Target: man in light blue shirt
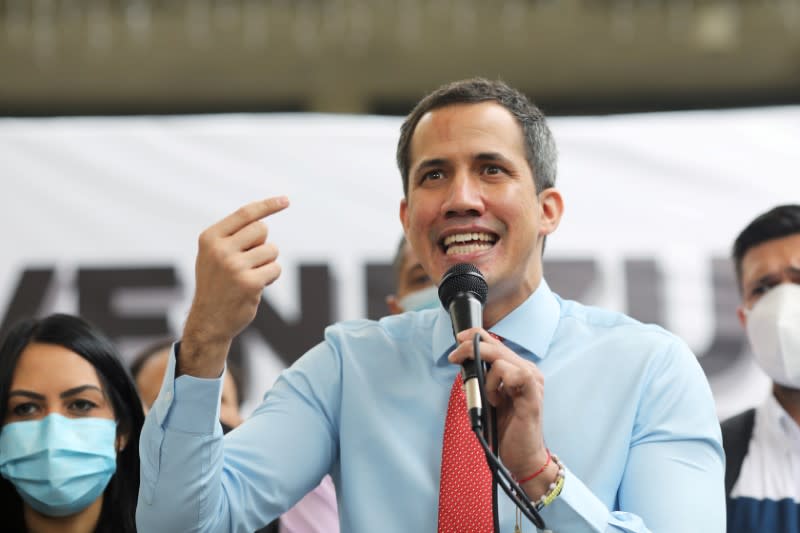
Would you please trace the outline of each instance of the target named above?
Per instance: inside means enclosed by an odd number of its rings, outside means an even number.
[[[563,463],[563,490],[541,513],[551,531],[564,533],[605,532],[722,533],[726,527],[720,432],[708,386],[693,353],[679,339],[660,328],[639,323],[623,315],[564,301],[551,292],[541,273],[544,239],[558,227],[564,205],[555,187],[555,146],[542,113],[521,94],[502,83],[476,79],[444,86],[421,101],[402,126],[397,158],[406,192],[399,211],[405,233],[426,272],[437,282],[453,264],[472,263],[482,271],[490,287],[482,321],[487,328],[462,331],[454,342],[449,318],[443,308],[407,313],[374,321],[356,321],[328,327],[323,341],[284,372],[250,419],[223,439],[218,420],[220,380],[231,339],[252,320],[264,286],[278,278],[277,250],[260,219],[289,206],[283,196],[249,204],[206,230],[199,240],[196,293],[181,342],[172,358],[161,393],[146,422],[141,439],[142,476],[137,521],[141,531],[251,532],[281,513],[330,473],[336,485],[342,531],[435,531],[437,520],[443,427],[451,386],[461,363],[472,354],[472,335],[481,333],[481,357],[492,365],[486,377],[488,399],[498,410],[499,453],[507,469],[517,478],[532,501],[552,493],[552,485],[562,474],[556,464],[547,460],[550,448]],[[502,531],[512,531],[516,520],[513,505],[501,494],[497,511]]]

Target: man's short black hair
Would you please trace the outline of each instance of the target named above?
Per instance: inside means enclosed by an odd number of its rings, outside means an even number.
[[[732,253],[737,279],[737,283],[741,292],[742,261],[745,254],[752,248],[767,241],[800,233],[800,204],[787,204],[775,207],[755,218],[741,232],[736,239],[733,246]]]
[[[403,183],[403,191],[407,196],[410,168],[410,146],[414,131],[419,121],[427,112],[452,105],[481,103],[488,101],[496,102],[508,110],[521,126],[526,152],[526,157],[533,176],[537,192],[555,186],[557,153],[554,139],[542,111],[528,99],[525,95],[501,81],[492,81],[482,78],[473,78],[451,83],[443,86],[423,98],[410,113],[402,125],[396,156]]]

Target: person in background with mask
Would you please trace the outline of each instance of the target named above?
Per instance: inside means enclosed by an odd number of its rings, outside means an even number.
[[[317,488],[311,491],[292,508],[256,533],[335,533],[339,531],[338,513],[334,486],[330,477],[326,476]],[[131,371],[143,402],[146,413],[158,397],[174,340],[160,341],[145,349],[136,356],[131,367]],[[240,410],[241,377],[238,368],[232,366],[229,362],[226,366],[220,404],[220,424],[225,435],[243,422]]]
[[[437,308],[441,306],[437,288],[420,264],[417,256],[403,236],[399,243],[392,265],[395,284],[395,293],[386,297],[387,306],[391,314],[397,314],[408,311],[417,311]]]
[[[141,403],[132,380],[121,363],[113,345],[102,333],[78,317],[56,313],[46,318],[24,320],[11,329],[0,347],[0,412],[3,416],[0,438],[0,511],[3,532],[70,533],[135,533],[135,512],[139,482],[139,438],[144,416]]]
[[[726,454],[726,489],[728,496],[728,533],[800,533],[800,205],[782,205],[772,209],[754,219],[738,236],[733,247],[733,256],[741,297],[741,304],[737,311],[740,322],[745,329],[756,361],[773,382],[772,392],[763,404],[727,420],[722,424],[723,442]]]
[[[136,355],[130,369],[146,413],[147,413],[158,395],[163,379],[173,340],[165,340],[154,344],[146,348]],[[240,388],[236,369],[229,363],[225,373],[221,400],[220,421],[225,434],[242,423],[242,418],[239,410],[240,402],[239,392]]]

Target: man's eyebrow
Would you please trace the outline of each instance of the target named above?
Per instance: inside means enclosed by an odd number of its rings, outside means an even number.
[[[495,161],[510,162],[510,160],[501,154],[496,152],[485,152],[476,154],[475,159],[483,161]]]
[[[751,290],[765,283],[767,283],[779,277],[774,273],[768,273],[754,280],[748,284],[748,290]]]
[[[433,159],[422,160],[416,167],[414,172],[418,172],[423,169],[432,167],[441,166],[446,164],[447,160],[443,158],[431,158]]]
[[[103,391],[98,387],[94,385],[88,385],[88,384],[69,389],[62,392],[59,396],[60,398],[64,398],[78,394],[87,390],[95,390],[103,394]]]
[[[768,273],[760,277],[755,280],[750,284],[750,288],[758,287],[760,285],[764,283],[770,282],[774,280],[778,280],[782,277],[780,272],[771,272],[773,273]],[[789,265],[782,271],[789,275],[795,275],[800,274],[800,268],[793,265]]]
[[[42,401],[46,399],[43,395],[33,392],[34,391],[23,390],[13,390],[8,394],[9,398],[16,396],[20,396]]]
[[[421,264],[416,264],[408,270],[409,277],[410,276],[415,276],[421,273],[427,275],[427,274]]]
[[[498,152],[481,152],[474,156],[474,160],[485,161],[497,161],[506,163],[510,163],[509,159]],[[441,166],[447,164],[447,159],[443,158],[431,158],[420,162],[415,168],[415,172],[418,172],[423,169],[433,167]]]

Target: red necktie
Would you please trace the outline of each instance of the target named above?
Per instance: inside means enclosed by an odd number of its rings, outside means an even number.
[[[459,372],[453,384],[449,401],[443,438],[438,521],[438,533],[485,533],[493,531],[492,501],[492,477],[482,448],[471,428],[467,412],[461,373]]]

